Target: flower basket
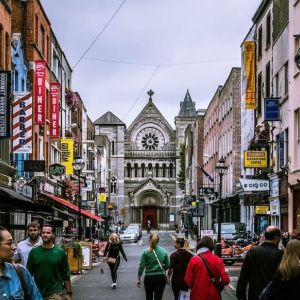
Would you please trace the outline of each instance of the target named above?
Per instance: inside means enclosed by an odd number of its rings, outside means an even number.
[[[65,98],[67,106],[70,107],[71,110],[74,111],[77,109],[79,103],[76,93],[74,92],[70,89],[66,89],[65,92]]]

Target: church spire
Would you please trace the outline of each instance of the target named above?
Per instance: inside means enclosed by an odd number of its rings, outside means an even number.
[[[197,114],[195,106],[195,102],[193,102],[189,93],[189,92],[188,88],[183,102],[180,102],[180,111],[178,115],[178,116],[182,116],[197,117]]]

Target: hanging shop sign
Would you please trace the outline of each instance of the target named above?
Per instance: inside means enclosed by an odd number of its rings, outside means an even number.
[[[266,98],[264,99],[265,105],[265,121],[280,121],[280,98]]]
[[[70,138],[65,138],[67,139],[61,139],[61,163],[64,167],[65,165],[65,174],[68,175],[73,175],[73,165],[72,165],[74,158],[74,150],[73,148],[74,144],[74,140]]]
[[[268,160],[267,159],[267,151],[244,151],[244,167],[247,168],[266,168],[268,164],[267,165]]]
[[[24,160],[24,171],[27,172],[45,172],[45,160]]]
[[[49,174],[55,176],[60,176],[64,174],[65,174],[65,166],[61,164],[56,163],[49,166]]]
[[[255,211],[256,215],[265,215],[269,214],[269,206],[255,206]]]
[[[269,180],[253,179],[244,179],[240,178],[239,180],[244,191],[250,192],[254,192],[269,191]]]
[[[44,125],[45,123],[45,118],[46,96],[45,90],[46,70],[46,65],[45,61],[41,60],[36,60],[35,63],[35,70],[34,75],[35,89],[34,110],[34,120],[35,124]]]
[[[243,43],[244,53],[244,59],[245,69],[246,81],[245,102],[245,109],[255,109],[256,107],[255,94],[255,42],[253,41],[246,41]]]
[[[32,153],[32,95],[30,91],[30,93],[26,92],[27,93],[14,93],[13,110],[13,126],[12,149],[13,154],[28,154]]]
[[[10,85],[11,72],[9,71],[0,71],[0,138],[6,138],[10,137],[10,111],[9,98],[9,94],[11,83]]]
[[[60,134],[59,117],[60,96],[60,84],[58,83],[50,83],[50,137],[53,138],[59,138]]]

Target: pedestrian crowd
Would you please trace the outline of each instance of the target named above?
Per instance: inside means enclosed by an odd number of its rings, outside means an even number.
[[[0,299],[57,300],[72,300],[72,290],[69,267],[66,253],[64,249],[54,244],[55,235],[53,225],[46,225],[41,226],[36,222],[32,222],[27,225],[28,237],[16,246],[10,233],[7,229],[0,227]],[[144,285],[146,300],[161,300],[167,283],[171,286],[175,300],[189,299],[194,300],[222,300],[221,292],[225,286],[229,284],[230,279],[224,267],[222,259],[214,254],[215,245],[212,239],[206,235],[198,241],[195,254],[190,251],[188,241],[183,237],[177,237],[174,242],[175,251],[169,257],[165,249],[159,245],[159,234],[150,231],[148,247],[141,253],[136,284],[140,289],[142,276],[144,273]],[[300,234],[296,232],[292,234],[282,234],[279,228],[270,226],[265,229],[261,244],[253,248],[246,254],[237,283],[236,296],[238,300],[263,300],[300,299]],[[121,255],[126,262],[127,258],[118,234],[113,232],[109,237],[104,253],[111,272],[112,288],[117,289],[117,273],[121,260]]]

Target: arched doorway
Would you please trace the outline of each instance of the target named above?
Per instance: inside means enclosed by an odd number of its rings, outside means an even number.
[[[142,219],[143,228],[147,228],[148,220],[150,220],[151,227],[152,229],[156,229],[157,227],[157,208],[152,206],[144,206],[143,209],[143,221]]]

